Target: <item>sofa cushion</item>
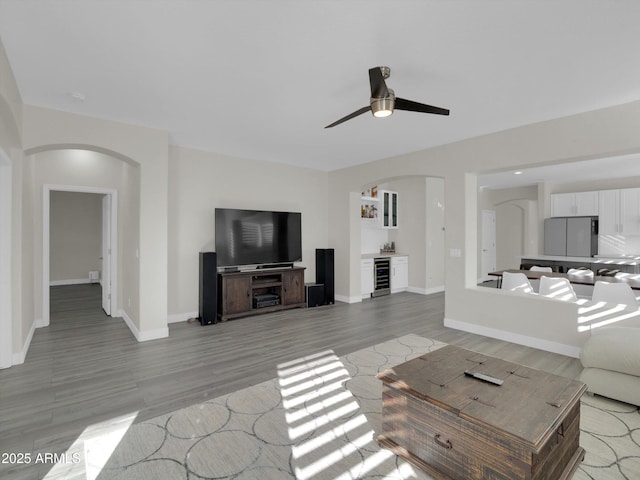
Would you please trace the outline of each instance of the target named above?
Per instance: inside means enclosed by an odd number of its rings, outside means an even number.
[[[585,368],[591,367],[623,373],[640,377],[640,328],[628,327],[604,327],[594,330],[583,346],[580,356],[582,364]]]

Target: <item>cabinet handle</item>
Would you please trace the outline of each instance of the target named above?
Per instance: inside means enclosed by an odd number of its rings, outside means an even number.
[[[436,434],[434,437],[434,440],[437,444],[446,449],[451,449],[453,448],[451,443],[449,440],[443,441],[440,438],[440,434]]]

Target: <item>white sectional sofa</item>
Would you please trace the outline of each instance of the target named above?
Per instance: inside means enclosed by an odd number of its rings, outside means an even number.
[[[640,406],[640,328],[634,327],[620,327],[613,326],[593,329],[590,336],[585,342],[581,352],[580,357],[584,369],[579,379],[588,385],[588,393],[593,393],[635,405]]]

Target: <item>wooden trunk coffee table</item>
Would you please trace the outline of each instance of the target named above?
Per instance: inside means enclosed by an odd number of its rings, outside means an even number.
[[[437,479],[530,480],[563,480],[571,477],[584,457],[584,451],[579,445],[580,398],[587,388],[583,383],[449,345],[380,373],[378,377],[383,383],[383,434],[378,437],[379,443],[422,469]],[[476,371],[503,381],[500,386],[469,376]]]

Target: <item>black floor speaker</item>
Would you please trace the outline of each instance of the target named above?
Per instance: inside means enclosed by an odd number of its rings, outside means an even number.
[[[308,308],[320,306],[325,304],[324,285],[315,283],[305,283],[305,297],[306,303]]]
[[[334,249],[316,249],[316,284],[324,284],[324,296],[326,305],[335,304],[335,289],[334,266]]]
[[[215,252],[201,252],[199,258],[199,320],[202,326],[217,323],[217,261]]]

